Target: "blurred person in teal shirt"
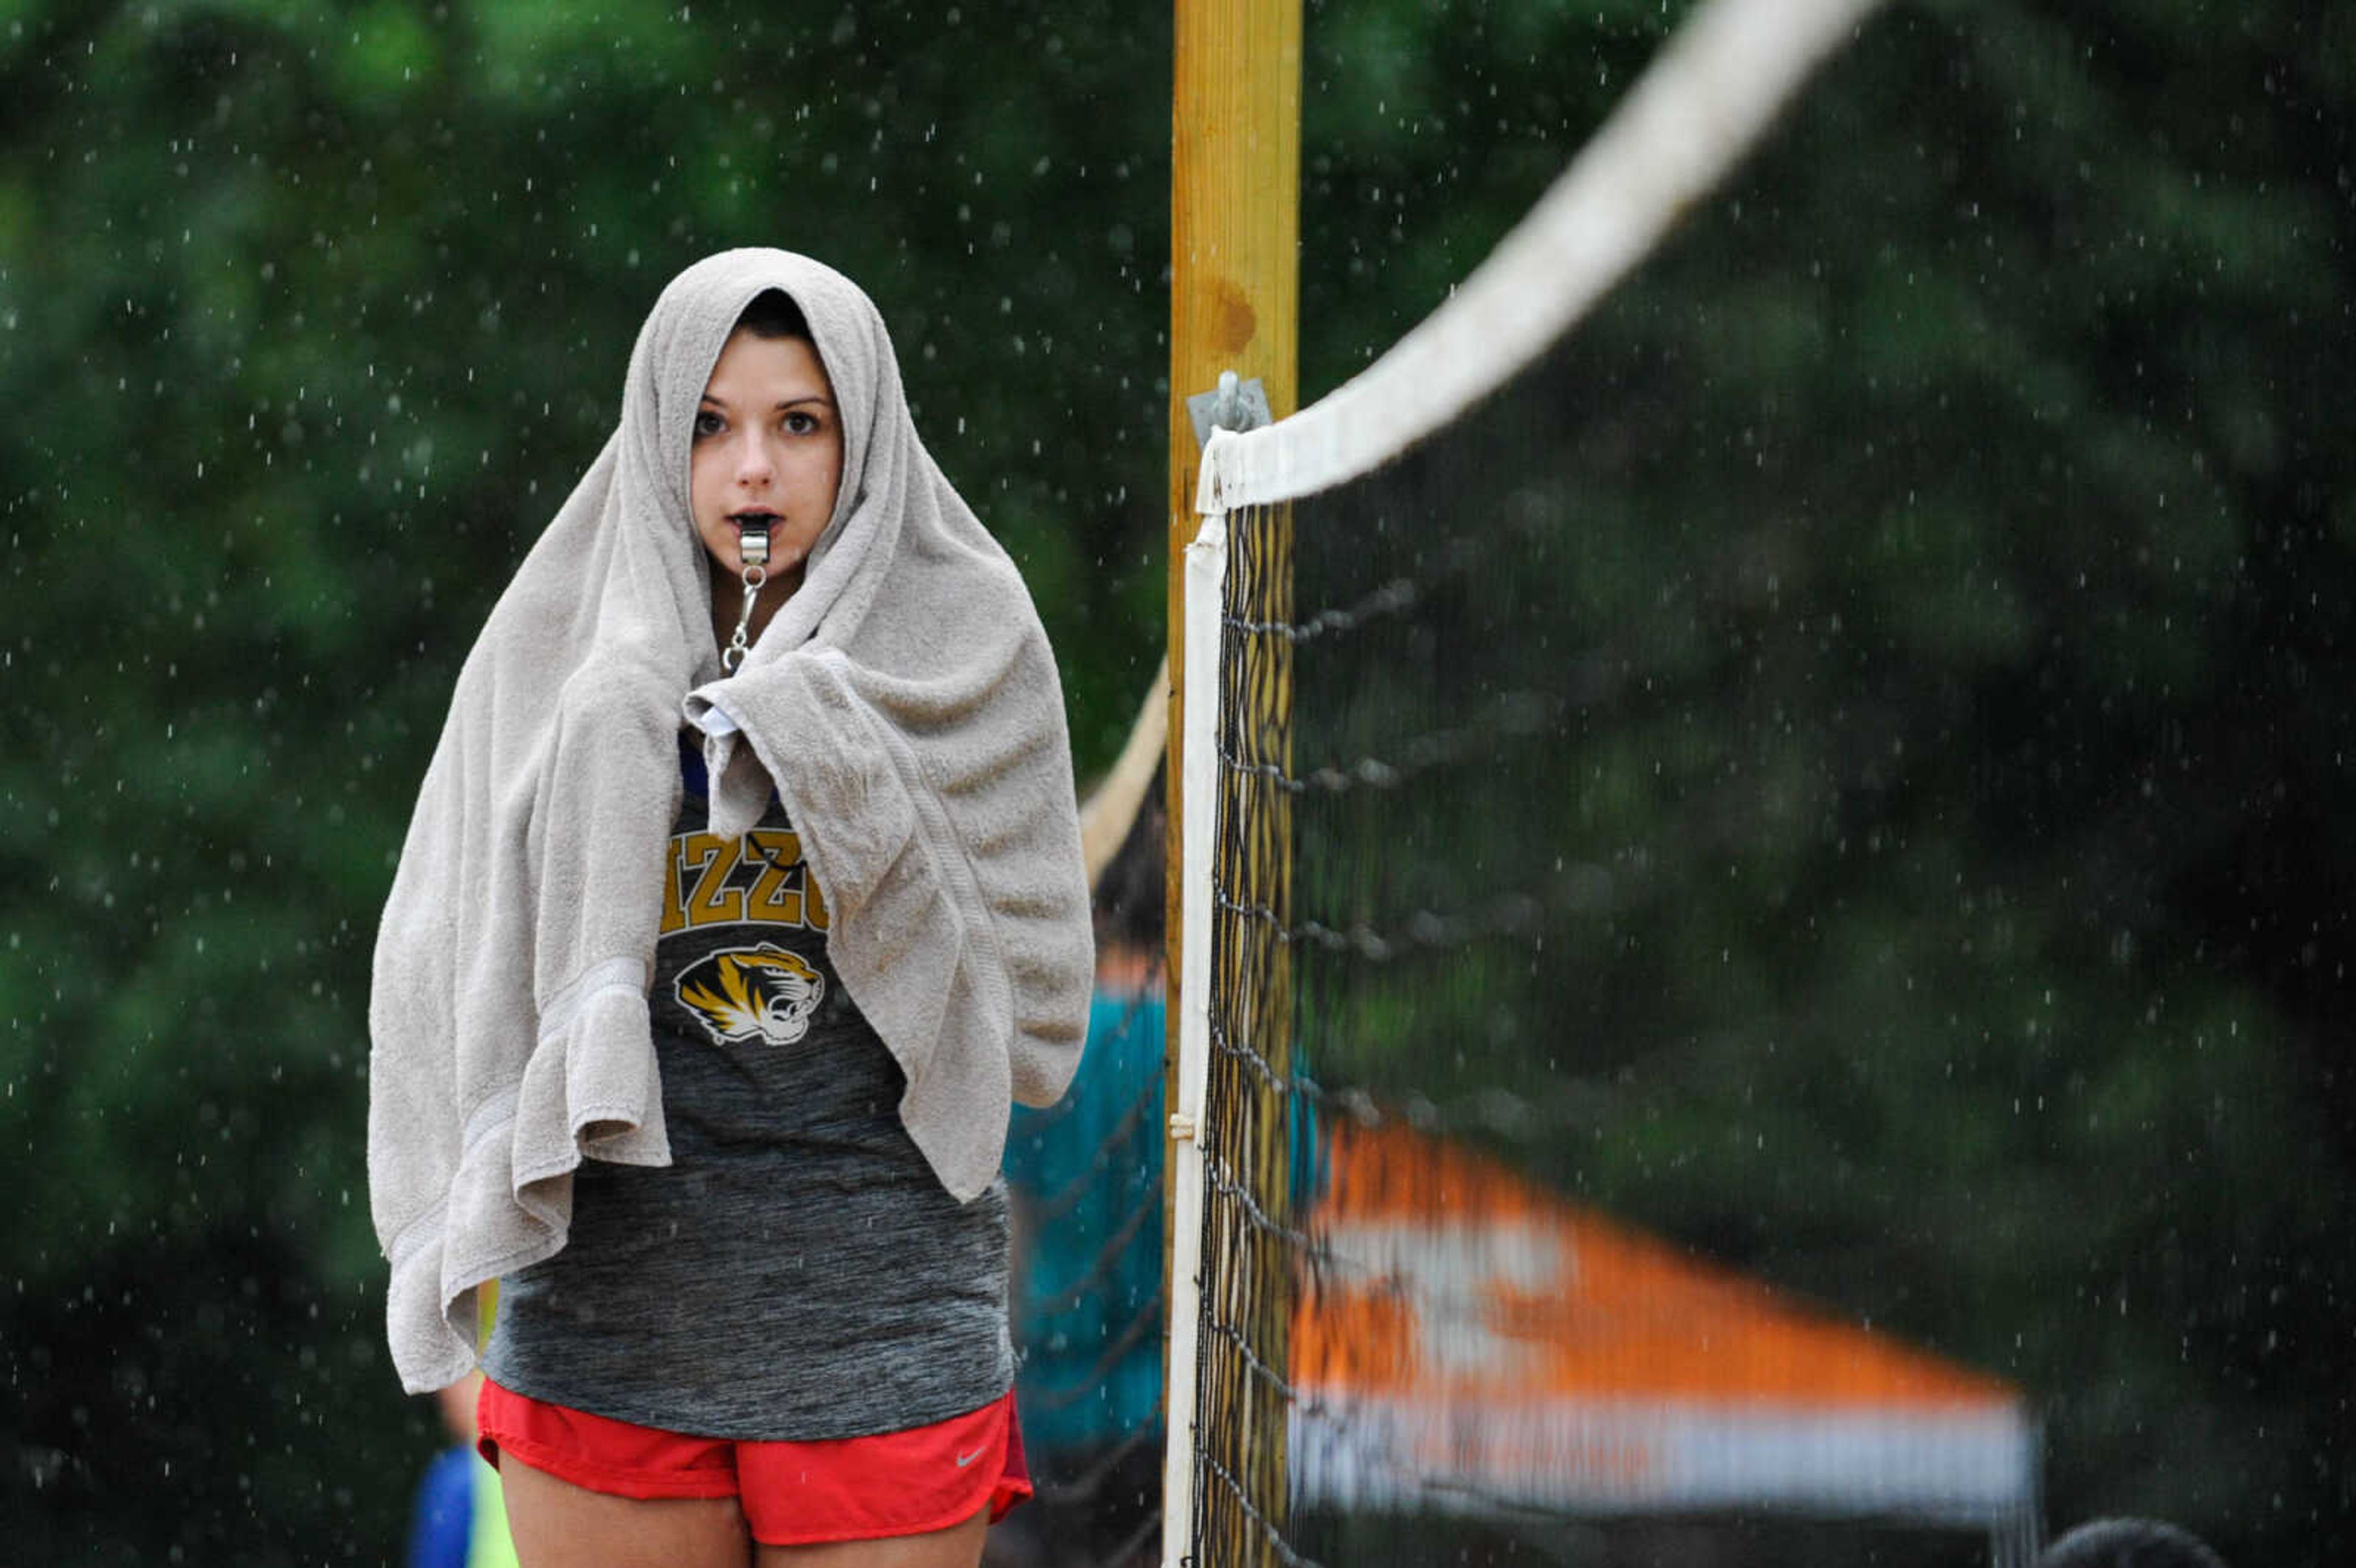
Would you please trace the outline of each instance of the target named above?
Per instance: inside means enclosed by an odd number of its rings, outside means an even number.
[[[1119,845],[1095,881],[1094,906],[1098,963],[1087,1040],[1078,1075],[1062,1101],[1044,1110],[1015,1108],[1003,1166],[1016,1223],[1012,1323],[1019,1353],[1017,1395],[1024,1442],[1039,1488],[1023,1548],[1007,1555],[1033,1563],[1112,1564],[1147,1560],[1158,1539],[1162,1433],[1164,1113],[1163,868],[1165,821],[1160,773],[1145,785]]]

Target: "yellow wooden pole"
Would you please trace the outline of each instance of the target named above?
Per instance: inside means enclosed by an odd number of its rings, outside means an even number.
[[[1184,704],[1182,561],[1197,527],[1194,507],[1199,452],[1185,399],[1215,389],[1222,370],[1262,381],[1273,416],[1282,418],[1297,407],[1298,236],[1301,30],[1301,0],[1177,0],[1173,159],[1168,613],[1171,684],[1167,778],[1170,782],[1167,892],[1168,984],[1173,1001],[1180,970],[1177,868],[1182,814],[1190,805],[1178,795],[1178,743]]]
[[[1176,1064],[1180,977],[1185,964],[1210,964],[1212,955],[1183,952],[1180,848],[1186,812],[1214,810],[1215,802],[1184,798],[1179,753],[1184,709],[1183,556],[1195,533],[1199,449],[1187,399],[1216,389],[1223,372],[1261,384],[1270,413],[1280,420],[1296,409],[1301,9],[1300,0],[1176,0],[1173,163],[1168,612],[1170,687],[1165,916],[1170,1061]],[[1285,1491],[1284,1409],[1273,1390],[1245,1378],[1235,1343],[1214,1343],[1200,1402],[1217,1407],[1217,1430],[1248,1442],[1245,1452],[1220,1454],[1221,1490],[1201,1497],[1205,1525],[1195,1556],[1244,1568],[1276,1563],[1269,1530],[1281,1526]],[[1244,1334],[1262,1360],[1283,1366],[1286,1260],[1269,1237],[1243,1234],[1228,1202],[1205,1234],[1225,1270],[1221,1319]],[[1262,782],[1245,787],[1249,843],[1236,856],[1241,896],[1288,911],[1290,806]],[[1290,965],[1262,932],[1261,953],[1231,952],[1234,988],[1272,1036],[1279,1072],[1289,1063]],[[1267,1209],[1282,1212],[1284,1105],[1261,1096],[1246,1109],[1230,1096],[1235,1133],[1253,1144]],[[1271,653],[1282,667],[1257,672],[1273,678],[1278,710],[1255,717],[1247,746],[1289,764],[1290,645]],[[1280,620],[1290,613],[1289,517],[1280,520],[1279,581],[1263,569],[1253,613]],[[1182,1433],[1193,1412],[1166,1412],[1173,1434]],[[1166,1104],[1180,1103],[1173,1080]]]

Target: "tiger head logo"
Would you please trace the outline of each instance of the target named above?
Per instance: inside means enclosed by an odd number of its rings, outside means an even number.
[[[695,1013],[717,1045],[763,1040],[776,1046],[793,1045],[806,1035],[811,1016],[825,992],[824,979],[807,961],[790,951],[765,943],[754,950],[732,949],[713,953],[681,971],[674,987],[680,1002]]]

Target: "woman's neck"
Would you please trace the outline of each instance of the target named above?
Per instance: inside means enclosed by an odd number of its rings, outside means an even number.
[[[715,561],[708,560],[712,592],[712,617],[716,646],[723,651],[731,645],[744,605],[744,589],[742,580]],[[746,634],[747,645],[755,645],[778,609],[799,588],[803,573],[798,563],[792,569],[773,573],[756,595]]]

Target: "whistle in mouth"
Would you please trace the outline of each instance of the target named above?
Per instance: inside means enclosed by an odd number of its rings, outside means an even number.
[[[745,566],[765,566],[769,555],[769,520],[765,517],[740,523],[740,554]]]

